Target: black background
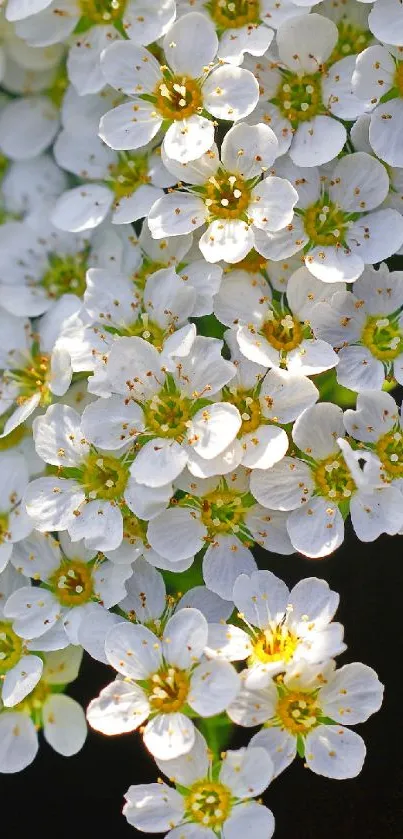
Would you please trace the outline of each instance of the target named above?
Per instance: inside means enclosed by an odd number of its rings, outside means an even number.
[[[403,839],[403,596],[403,555],[401,538],[383,537],[373,544],[362,544],[349,529],[343,546],[330,557],[321,561],[306,560],[299,555],[281,557],[263,552],[257,556],[260,567],[268,567],[291,586],[303,577],[314,575],[325,578],[342,597],[337,617],[344,625],[348,648],[338,662],[362,661],[374,668],[387,687],[382,710],[356,729],[366,740],[368,753],[362,774],[355,780],[333,781],[317,776],[305,768],[299,759],[269,787],[264,800],[273,811],[276,819],[275,839],[357,839]],[[157,780],[154,767],[136,734],[109,738],[91,732],[81,753],[69,759],[58,756],[42,739],[40,751],[34,763],[20,774],[0,777],[2,795],[1,826],[12,830],[16,838],[32,835],[47,839],[83,839],[88,836],[132,837],[143,836],[128,825],[121,814],[124,793],[130,784]],[[86,657],[79,680],[69,688],[69,693],[85,705],[111,678],[112,671]],[[236,747],[247,741],[243,730],[237,730]]]

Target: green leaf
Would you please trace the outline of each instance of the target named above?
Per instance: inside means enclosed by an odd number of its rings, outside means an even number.
[[[198,334],[209,337],[214,337],[222,339],[227,328],[227,327],[220,323],[214,314],[210,314],[199,318],[194,318],[193,321],[196,325]]]

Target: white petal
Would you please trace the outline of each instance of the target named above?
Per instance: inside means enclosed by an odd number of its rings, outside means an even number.
[[[189,787],[194,783],[202,778],[207,777],[210,763],[210,758],[206,741],[201,733],[196,728],[195,733],[195,740],[192,749],[184,755],[172,760],[160,760],[156,761],[159,769],[172,781],[183,786]]]
[[[324,714],[337,722],[354,725],[365,721],[381,707],[384,689],[373,669],[362,663],[351,663],[344,666],[335,672],[320,693],[320,701]]]
[[[225,136],[222,144],[221,157],[223,164],[228,172],[237,172],[246,179],[252,178],[265,172],[273,163],[278,153],[278,143],[274,133],[271,128],[261,123],[252,127],[244,122],[231,128]]]
[[[140,45],[146,45],[158,40],[171,26],[175,18],[175,5],[174,0],[153,0],[145,2],[139,2],[139,0],[131,0],[125,8],[123,18],[123,23],[125,31],[133,42]]]
[[[238,409],[228,403],[215,403],[201,409],[193,416],[188,432],[188,439],[193,450],[200,456],[209,460],[222,453],[232,442],[240,429],[242,422]]]
[[[177,610],[189,607],[194,607],[199,609],[206,618],[209,624],[218,621],[226,621],[229,617],[233,609],[230,601],[224,600],[204,586],[195,586],[187,591],[181,598],[177,606]]]
[[[203,201],[199,198],[186,193],[174,192],[159,199],[152,207],[148,217],[148,223],[153,239],[160,239],[166,236],[176,236],[191,233],[203,224],[206,219],[207,211]]]
[[[275,685],[270,678],[263,689],[248,690],[243,686],[236,699],[227,710],[229,716],[232,721],[241,726],[250,727],[259,725],[269,720],[274,716],[278,698]]]
[[[123,814],[130,825],[146,833],[164,832],[168,830],[174,825],[179,823],[182,819],[184,811],[183,798],[178,792],[165,784],[154,783],[131,786],[125,795],[126,802],[123,809]]]
[[[312,406],[318,398],[318,392],[312,381],[304,376],[292,374],[284,370],[274,368],[268,372],[263,381],[259,395],[262,412],[265,418],[271,421],[286,424],[295,420],[306,409]]]
[[[403,155],[399,138],[401,135],[403,124],[403,104],[400,99],[393,99],[378,106],[372,115],[369,132],[369,137],[370,143],[376,155],[382,160],[392,166],[398,167],[403,166]]]
[[[76,232],[95,228],[104,220],[110,209],[113,199],[113,194],[107,187],[96,184],[84,184],[83,186],[75,187],[65,192],[56,202],[51,214],[51,221],[58,228],[62,230]]]
[[[338,34],[336,25],[329,19],[316,14],[311,14],[307,16],[297,16],[282,24],[277,31],[277,45],[280,58],[293,72],[303,75],[303,71],[310,73],[316,73],[319,65],[323,64],[330,55],[337,42]],[[331,155],[330,159],[335,155]]]
[[[293,439],[299,449],[316,460],[321,460],[338,451],[337,437],[344,437],[343,414],[342,409],[332,403],[321,403],[308,408],[296,421],[293,431]],[[313,426],[316,434],[312,435]]]
[[[127,622],[123,622],[112,628],[106,637],[105,650],[109,663],[121,674],[133,679],[143,680],[159,670],[162,660],[161,643],[151,631],[142,625],[134,625]]]
[[[154,138],[162,124],[162,118],[156,113],[154,104],[138,99],[134,99],[124,103],[109,111],[100,120],[99,135],[106,144],[113,149],[120,150],[130,150],[142,148]]]
[[[35,446],[38,454],[46,462],[56,466],[73,467],[79,466],[89,454],[89,444],[84,440],[81,430],[81,419],[78,413],[71,407],[61,404],[54,404],[49,407],[45,415],[38,417],[35,422],[34,429]]]
[[[131,474],[138,484],[144,484],[149,487],[158,488],[168,484],[178,477],[185,467],[188,459],[185,448],[174,440],[157,437],[144,445],[138,454],[131,467]]]
[[[177,507],[166,511],[151,521],[148,526],[147,537],[150,544],[161,556],[174,560],[180,560],[198,553],[204,545],[204,539],[207,532],[205,527],[192,510]]]
[[[77,753],[83,747],[87,733],[87,729],[84,712],[79,703],[70,697],[61,694],[49,696],[43,707],[44,736],[48,743],[60,754],[67,757]]]
[[[364,346],[349,346],[339,352],[339,364],[337,370],[337,378],[340,384],[352,390],[359,392],[366,390],[381,390],[385,377],[385,372],[384,367],[381,361],[373,357],[369,349]]]
[[[256,564],[251,552],[234,536],[220,534],[214,542],[209,546],[203,559],[203,577],[207,587],[224,599],[231,600],[235,581],[241,573],[250,573],[256,569]]]
[[[149,717],[150,707],[145,693],[140,687],[132,683],[128,683],[122,680],[117,679],[102,690],[99,696],[91,701],[87,709],[87,719],[92,728],[107,735],[115,735],[134,731]]]
[[[306,741],[305,761],[308,767],[316,773],[330,778],[341,779],[356,777],[361,772],[366,753],[365,743],[360,736],[354,732],[339,726],[329,726],[321,725],[308,734]]]
[[[201,663],[193,672],[190,683],[190,692],[187,700],[191,708],[202,717],[209,717],[224,712],[230,703],[234,701],[240,687],[240,678],[233,665],[224,660],[212,660]]]
[[[267,232],[276,232],[284,228],[293,221],[293,209],[298,200],[298,193],[290,183],[286,179],[269,176],[259,183],[252,191],[252,200],[248,209],[248,213],[252,219],[255,226],[260,229]]]
[[[120,449],[137,436],[144,428],[143,412],[137,403],[126,399],[120,396],[113,395],[108,399],[98,399],[88,405],[84,410],[81,420],[83,436],[97,447],[112,451]]]
[[[55,685],[66,684],[75,680],[78,676],[83,656],[83,652],[81,648],[77,646],[70,646],[65,649],[59,650],[49,651],[45,658],[43,677],[48,684]]]
[[[236,121],[242,119],[252,112],[259,99],[259,87],[256,78],[249,70],[229,65],[223,65],[209,75],[202,89],[204,102],[208,112],[218,119],[230,121]]]
[[[287,515],[284,511],[269,510],[257,504],[250,507],[245,517],[245,524],[257,544],[272,552],[284,555],[288,555],[294,552],[287,530]]]
[[[276,624],[280,623],[284,616],[289,598],[289,590],[285,583],[267,570],[253,572],[249,577],[242,575],[238,578],[234,586],[233,597],[236,607],[245,617],[250,624],[264,630],[273,622]]]
[[[379,41],[389,44],[396,45],[403,43],[403,25],[400,4],[394,0],[379,0],[371,9],[368,20],[368,24],[371,31]]]
[[[159,63],[149,51],[134,44],[132,40],[120,40],[109,46],[103,53],[101,61],[103,75],[108,83],[119,91],[132,96],[147,93],[152,95],[162,76]]]
[[[258,502],[269,509],[292,510],[307,502],[314,488],[314,484],[309,467],[300,460],[286,457],[267,471],[255,470],[251,476],[251,491]]]
[[[121,622],[121,616],[108,611],[99,604],[93,603],[91,611],[86,613],[80,623],[78,630],[78,640],[80,644],[94,659],[108,665],[108,660],[105,653],[105,643],[106,635],[113,626]]]
[[[14,592],[9,598],[4,608],[4,615],[13,621],[14,631],[22,638],[29,640],[40,636],[53,626],[60,617],[59,610],[60,606],[53,593],[45,589],[29,587],[22,587]]]
[[[383,392],[366,392],[358,394],[356,410],[350,409],[345,411],[343,419],[348,434],[360,441],[367,442],[376,443],[378,438],[386,434],[391,430],[398,419],[398,413],[396,404],[393,398],[390,394]]]
[[[289,535],[294,548],[309,557],[316,558],[329,555],[342,543],[344,536],[344,524],[339,508],[321,496],[317,496],[308,500],[305,506],[292,512],[289,517],[287,524]]]
[[[228,786],[235,797],[239,799],[247,799],[262,794],[273,778],[273,763],[266,750],[260,747],[251,746],[236,751],[228,750],[223,761],[219,777],[221,782]]]
[[[214,141],[214,126],[212,121],[196,114],[189,117],[183,120],[174,121],[169,127],[164,138],[164,151],[168,157],[183,164],[199,158],[209,150]]]
[[[27,655],[22,657],[16,665],[5,674],[2,689],[2,701],[6,707],[12,707],[22,701],[35,687],[41,677],[43,667],[43,663],[42,659],[34,655]]]
[[[199,247],[206,261],[215,263],[223,260],[232,264],[244,259],[254,245],[254,236],[251,227],[245,222],[238,219],[233,220],[221,219],[210,223],[208,228],[199,240]],[[190,228],[189,229],[183,232],[189,232]]]
[[[156,759],[163,760],[169,760],[180,756],[187,753],[193,746],[195,739],[195,729],[192,721],[188,717],[181,713],[159,713],[149,721],[145,728],[143,736],[145,745]]]
[[[282,429],[267,425],[262,425],[255,431],[242,435],[242,445],[244,452],[242,459],[243,465],[249,468],[268,469],[283,458],[287,451],[289,446],[289,441],[286,432]]]
[[[347,135],[344,125],[333,117],[318,115],[308,122],[301,123],[298,127],[293,139],[289,153],[292,160],[297,166],[318,166],[331,160],[339,154],[345,143]]]
[[[19,772],[31,763],[34,759],[38,750],[38,738],[34,724],[29,716],[24,713],[17,712],[1,713],[0,722],[0,771],[3,773],[10,773]]]
[[[85,547],[95,551],[99,550],[104,551],[116,549],[121,544],[123,537],[123,523],[121,510],[118,505],[108,501],[100,500],[94,500],[81,507],[78,515],[74,515],[70,521],[67,528],[72,541],[84,540]]]
[[[202,655],[207,642],[208,626],[206,619],[198,609],[188,608],[175,613],[167,622],[162,638],[162,646],[164,659],[171,665],[183,670],[188,670]]]
[[[370,213],[352,224],[348,231],[347,239],[348,243],[366,264],[379,262],[386,259],[400,249],[403,243],[403,217],[395,210],[387,208]]]
[[[296,755],[296,738],[285,729],[274,727],[263,728],[251,738],[249,745],[250,749],[254,746],[264,748],[272,759],[274,770],[274,777],[276,777],[287,768],[294,759]]]
[[[301,580],[292,589],[290,595],[290,601],[292,608],[290,619],[294,626],[302,621],[302,628],[311,624],[315,624],[315,630],[326,627],[325,626],[331,621],[338,606],[339,600],[339,595],[330,589],[326,581],[314,577]]]
[[[211,63],[215,57],[218,46],[218,41],[213,22],[207,17],[197,12],[193,12],[179,18],[169,31],[164,39],[163,46],[167,63],[175,73],[196,78],[202,75],[205,67]],[[192,34],[197,32],[197,39],[192,39]]]
[[[4,107],[0,116],[0,148],[5,155],[13,160],[22,160],[34,158],[46,149],[52,142],[59,128],[58,111],[47,97],[35,96],[36,97],[15,99]],[[20,131],[23,124],[25,131]]]
[[[248,634],[241,628],[223,623],[209,624],[208,635],[208,642],[206,650],[206,655],[210,658],[218,658],[230,661],[241,661],[246,659],[252,652],[252,645]],[[244,578],[245,574],[240,576]]]
[[[75,38],[69,50],[67,60],[67,66],[69,78],[80,95],[88,95],[102,90],[105,85],[105,81],[100,62],[100,57],[104,50],[114,40],[120,37],[113,25],[96,25],[88,29]]]
[[[265,806],[254,801],[239,804],[234,807],[229,817],[223,825],[223,839],[242,839],[247,834],[259,836],[259,839],[269,839],[273,836],[275,825],[274,817],[271,811]]]

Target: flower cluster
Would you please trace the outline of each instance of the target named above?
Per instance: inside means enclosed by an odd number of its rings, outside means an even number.
[[[1,13],[0,194],[0,772],[17,772],[32,763],[38,748],[38,730],[60,755],[74,755],[84,744],[88,725],[108,736],[137,731],[166,781],[129,787],[123,812],[129,824],[146,833],[163,833],[175,839],[271,839],[275,818],[259,797],[298,754],[313,772],[337,779],[356,777],[365,759],[365,742],[348,726],[363,722],[381,706],[383,688],[371,666],[355,662],[336,667],[336,658],[345,651],[342,625],[333,620],[340,598],[316,575],[300,581],[292,590],[255,560],[254,546],[284,556],[297,552],[316,560],[329,555],[343,543],[346,518],[362,542],[403,533],[403,433],[398,405],[403,376],[403,273],[386,260],[403,253],[403,5],[394,0],[323,2],[256,0],[8,0]],[[117,672],[85,712],[64,690],[78,675],[83,652]],[[234,726],[252,728],[242,749],[226,750]]]

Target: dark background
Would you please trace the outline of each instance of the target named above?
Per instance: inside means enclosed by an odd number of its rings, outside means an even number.
[[[362,661],[374,668],[387,687],[382,710],[356,729],[366,740],[368,752],[363,771],[357,779],[342,781],[329,780],[313,774],[298,760],[270,786],[265,795],[265,803],[273,810],[276,820],[275,839],[358,839],[403,839],[403,573],[402,538],[383,537],[373,544],[360,543],[351,530],[347,530],[344,545],[327,559],[319,561],[303,559],[300,555],[281,557],[264,552],[257,556],[260,567],[268,567],[291,586],[304,576],[322,576],[342,597],[337,617],[344,625],[348,648],[338,662]],[[137,735],[108,738],[90,731],[84,750],[73,758],[66,759],[56,754],[43,740],[35,763],[18,775],[0,777],[2,794],[1,826],[12,830],[17,838],[33,834],[43,839],[79,839],[109,836],[113,839],[142,836],[128,825],[121,814],[124,793],[131,783],[156,781],[156,772]],[[111,670],[86,658],[78,682],[67,691],[85,706],[111,678]],[[254,730],[240,730],[236,745],[241,745]]]

